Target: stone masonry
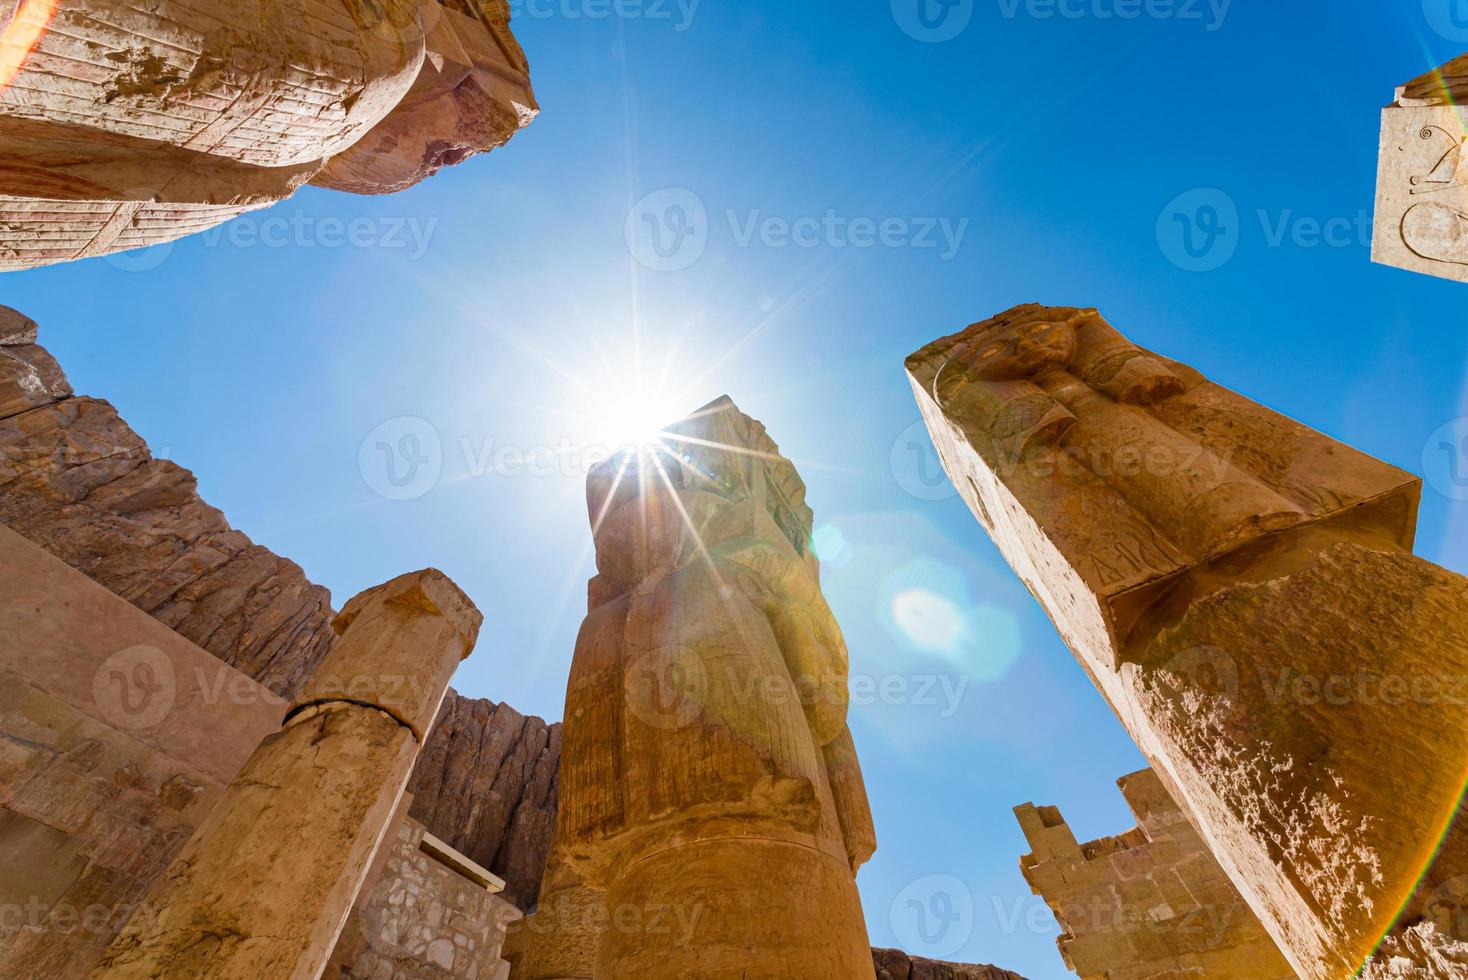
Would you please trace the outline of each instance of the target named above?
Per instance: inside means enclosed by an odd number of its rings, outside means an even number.
[[[1398,88],[1395,101],[1383,110],[1372,253],[1375,262],[1448,279],[1468,282],[1468,162],[1464,158],[1464,98],[1468,96],[1468,53]]]
[[[499,895],[436,860],[423,850],[424,826],[413,819],[400,820],[391,838],[385,842],[380,876],[365,886],[324,976],[334,980],[503,980],[510,966],[499,957],[507,925],[522,914]]]
[[[1033,851],[1019,861],[1027,881],[1054,911],[1063,931],[1056,941],[1068,967],[1087,980],[1160,980],[1180,977],[1291,980],[1295,974],[1151,769],[1121,778],[1117,783],[1138,821],[1137,827],[1119,836],[1078,844],[1056,808],[1024,804],[1014,810]]]
[[[1296,972],[1311,980],[1335,980],[1369,966],[1433,978],[1468,974],[1468,917],[1454,913],[1468,895],[1468,824],[1461,819],[1463,774],[1468,768],[1468,704],[1456,693],[1468,671],[1468,580],[1412,554],[1421,480],[1210,381],[1196,369],[1133,344],[1094,309],[1025,304],[935,341],[907,359],[913,390],[946,470],[975,515],[1035,597]]]
[[[7,43],[0,61],[0,270],[23,269],[169,242],[287,198],[307,183],[362,194],[386,193],[410,186],[443,168],[503,144],[538,113],[523,52],[510,30],[506,0],[391,0],[365,5],[326,0],[236,0],[232,3],[159,0],[141,7],[116,0],[0,2]]]

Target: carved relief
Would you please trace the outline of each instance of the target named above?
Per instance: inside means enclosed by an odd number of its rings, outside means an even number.
[[[847,980],[873,972],[854,879],[855,871],[875,850],[871,818],[847,724],[847,654],[841,632],[819,589],[817,564],[807,548],[812,522],[799,476],[759,425],[724,398],[671,429],[665,450],[631,451],[598,466],[587,486],[599,572],[590,589],[592,607],[580,633],[568,688],[556,849],[579,884],[605,894],[609,908],[652,902],[702,910],[695,941],[679,945],[652,933],[605,929],[596,958],[599,978],[782,975]]]
[[[1464,124],[1458,104],[1468,91],[1462,72],[1468,68],[1468,55],[1399,88],[1397,100],[1383,111],[1373,255],[1375,261],[1442,277],[1468,280],[1468,182],[1463,171]]]
[[[503,143],[537,112],[523,55],[509,33],[505,0],[459,0],[454,10],[430,0],[382,0],[346,4],[331,0],[245,0],[227,5],[168,0],[144,5],[62,0],[24,5],[29,16],[45,11],[25,32],[28,48],[9,48],[0,64],[0,269],[22,269],[168,242],[284,199],[308,182],[366,194],[403,188],[454,162]]]
[[[957,438],[982,458],[991,479],[961,481],[977,516],[990,530],[1030,526],[1049,541],[1077,590],[1101,597],[1100,621],[1074,624],[1082,632],[1102,631],[1114,647],[1128,624],[1128,608],[1145,600],[1136,590],[1154,589],[1175,575],[1282,529],[1334,518],[1360,506],[1375,515],[1396,540],[1410,540],[1411,478],[1228,391],[1193,370],[1130,343],[1094,309],[1025,305],[928,346],[908,360],[913,382],[942,413],[946,430],[937,434],[945,459],[958,450]],[[1075,605],[1054,589],[1041,599],[1054,611]]]

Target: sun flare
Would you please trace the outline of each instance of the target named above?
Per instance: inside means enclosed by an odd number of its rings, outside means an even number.
[[[665,436],[664,429],[687,415],[688,410],[673,394],[654,385],[627,385],[610,391],[598,397],[590,419],[593,441],[610,452],[634,448],[650,448],[662,444]]]

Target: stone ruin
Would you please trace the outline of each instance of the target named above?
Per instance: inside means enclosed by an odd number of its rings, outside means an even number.
[[[1468,163],[1463,159],[1465,124],[1462,105],[1468,93],[1468,53],[1398,88],[1394,102],[1383,110],[1372,253],[1375,262],[1443,278],[1468,282]]]
[[[400,578],[333,610],[329,594],[292,563],[253,543],[199,497],[190,472],[155,456],[106,401],[75,395],[29,319],[0,306],[0,811],[0,907],[24,910],[21,921],[0,921],[0,976],[311,976],[412,980],[594,976],[591,962],[611,925],[604,891],[587,885],[587,855],[570,831],[557,832],[566,727],[446,691],[446,673],[465,651],[478,615],[449,581],[430,571]],[[717,784],[708,829],[762,826],[828,870],[823,887],[856,898],[852,871],[875,847],[839,694],[827,672],[845,670],[839,630],[820,598],[801,481],[758,424],[727,403],[690,429],[771,455],[751,468],[739,454],[689,451],[675,480],[687,495],[703,474],[723,475],[702,514],[733,533],[717,551],[744,591],[744,623],[764,635],[759,662],[779,676],[826,678],[826,694],[778,720],[793,739],[738,748],[747,704],[711,701],[721,677],[655,670],[636,655],[625,724],[641,710],[661,764],[707,765],[671,724],[695,709],[725,712],[725,753],[776,752],[772,765],[804,767],[772,779],[754,754]],[[596,533],[602,573],[590,588],[594,616],[626,610],[634,551],[646,547],[655,566],[686,552],[688,539],[669,521],[649,540],[628,540],[626,520],[604,520]],[[932,962],[896,950],[868,949],[858,906],[848,905],[845,973],[885,980],[1023,980],[996,967]],[[687,859],[715,873],[708,906],[747,885],[748,867],[706,860],[695,848]],[[580,734],[575,793],[601,794],[591,729]],[[620,500],[632,491],[601,472],[589,482],[593,500]],[[335,755],[336,766],[304,765],[303,743]],[[621,756],[624,779],[650,775],[631,753]],[[636,845],[637,835],[597,836],[597,848]],[[410,674],[409,698],[376,680]],[[683,563],[685,577],[697,596],[702,571]],[[768,903],[769,893],[749,889],[734,900]],[[647,506],[666,506],[673,498],[654,489]],[[699,928],[750,928],[709,918]],[[774,960],[762,976],[790,975]],[[553,929],[576,942],[546,943]],[[829,942],[813,920],[806,933]]]
[[[1468,921],[1458,912],[1468,891],[1461,794],[1468,765],[1468,705],[1456,693],[1468,671],[1468,580],[1412,555],[1420,481],[1209,381],[1194,369],[1132,344],[1095,310],[1026,304],[929,344],[906,361],[912,386],[944,465],[966,502],[1040,604],[1151,763],[1162,783],[1295,970],[1301,977],[1388,976],[1468,976]]]
[[[223,8],[172,0],[139,5],[117,0],[24,0],[9,4],[7,44],[0,58],[0,270],[30,268],[169,242],[285,199],[307,184],[360,194],[383,194],[407,188],[445,167],[504,143],[537,114],[526,58],[510,30],[508,0],[392,0],[371,4],[344,4],[328,0],[244,0]]]
[[[1136,980],[1185,976],[1237,978],[1241,980],[1291,980],[1295,974],[1152,769],[1125,776],[1117,782],[1139,824],[1120,835],[1079,844],[1056,807],[1027,804],[1015,808],[1015,814],[1033,851],[1019,861],[1026,880],[1055,913],[1063,931],[1056,941],[1066,965],[1085,980]]]

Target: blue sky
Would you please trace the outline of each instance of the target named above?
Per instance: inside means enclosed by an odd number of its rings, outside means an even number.
[[[487,614],[478,650],[455,679],[460,690],[556,719],[591,567],[579,448],[599,441],[628,390],[681,414],[725,392],[766,424],[806,477],[828,560],[823,582],[847,636],[860,689],[851,718],[875,812],[881,848],[860,877],[873,941],[1049,978],[1067,975],[1016,864],[1026,847],[1009,809],[1022,801],[1059,804],[1082,840],[1132,825],[1113,780],[1143,765],[1137,751],[973,519],[934,474],[901,360],[927,341],[1021,301],[1098,306],[1125,333],[1325,432],[1427,477],[1419,553],[1468,572],[1467,443],[1468,287],[1371,265],[1362,233],[1372,205],[1379,113],[1397,85],[1468,47],[1447,0],[1295,1],[963,0],[926,28],[911,0],[862,4],[540,0],[516,8],[544,114],[508,146],[394,197],[364,198],[312,190],[223,230],[164,249],[12,275],[0,282],[0,301],[33,315],[79,391],[110,399],[157,451],[195,470],[204,496],[258,541],[294,559],[338,601],[406,569],[435,564],[463,585]],[[1207,271],[1190,271],[1173,213],[1221,204],[1224,223]],[[931,904],[943,891],[957,919],[921,934],[907,901]],[[378,441],[426,461],[387,480]]]

